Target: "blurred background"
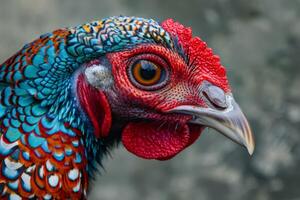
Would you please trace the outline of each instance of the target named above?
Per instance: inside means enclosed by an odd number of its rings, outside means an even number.
[[[108,158],[104,161],[105,171],[92,183],[93,187],[89,200],[141,200],[242,200],[300,200],[300,59],[300,0],[210,0],[191,0],[187,1],[159,0],[146,1],[136,0],[109,0],[105,1],[91,0],[0,0],[0,59],[1,63],[18,50],[26,43],[31,41],[40,35],[58,28],[72,26],[114,15],[132,15],[153,18],[160,21],[169,18],[173,18],[187,26],[193,27],[193,32],[207,42],[222,59],[222,64],[227,67],[228,75],[236,98],[249,119],[255,133],[257,146],[254,156],[249,157],[244,149],[226,139],[212,130],[206,130],[198,142],[171,160],[162,162],[142,160],[126,152],[122,146],[112,152],[112,158]]]

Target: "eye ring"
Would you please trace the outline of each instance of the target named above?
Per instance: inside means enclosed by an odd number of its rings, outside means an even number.
[[[131,63],[128,71],[130,80],[134,85],[140,89],[147,90],[156,90],[162,88],[167,83],[168,77],[167,63],[162,59],[159,57],[155,55],[139,55],[134,58]]]

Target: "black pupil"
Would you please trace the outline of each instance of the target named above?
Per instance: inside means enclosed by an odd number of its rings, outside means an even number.
[[[140,73],[141,77],[145,80],[152,80],[155,76],[157,68],[153,63],[146,61],[141,61],[141,66]]]

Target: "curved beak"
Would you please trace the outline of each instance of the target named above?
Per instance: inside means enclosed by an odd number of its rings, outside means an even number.
[[[235,142],[245,147],[248,151],[251,156],[254,150],[255,144],[253,135],[248,122],[245,116],[241,110],[238,104],[237,104],[232,96],[227,94],[223,97],[225,97],[226,104],[226,108],[221,109],[213,108],[208,108],[186,105],[176,107],[169,111],[172,112],[186,114],[193,116],[193,118],[189,121],[190,123],[202,125],[213,128]]]

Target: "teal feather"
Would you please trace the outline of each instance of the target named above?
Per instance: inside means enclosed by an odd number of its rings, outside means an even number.
[[[32,132],[30,135],[29,133],[28,139],[28,143],[30,147],[35,148],[39,147],[40,146],[47,141],[45,140],[47,139],[34,135]]]
[[[8,141],[12,143],[18,140],[22,135],[21,133],[17,128],[9,127],[7,131],[6,132],[5,137]]]

